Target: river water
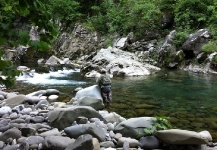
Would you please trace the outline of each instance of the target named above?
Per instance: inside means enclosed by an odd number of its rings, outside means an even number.
[[[115,112],[126,118],[148,116],[166,116],[171,118],[170,121],[173,127],[195,131],[208,130],[212,135],[214,140],[217,141],[217,76],[211,75],[191,73],[182,71],[166,71],[164,70],[149,76],[141,77],[116,77],[112,79],[112,83],[113,101],[111,106],[107,110]],[[59,71],[41,74],[37,74],[37,72],[33,78],[27,78],[23,76],[18,78],[16,84],[10,90],[18,92],[21,94],[27,94],[39,90],[51,88],[58,89],[61,93],[58,101],[62,101],[66,102],[75,96],[74,88],[80,87],[84,88],[95,84],[95,79],[88,79],[81,76],[79,70],[63,70]]]

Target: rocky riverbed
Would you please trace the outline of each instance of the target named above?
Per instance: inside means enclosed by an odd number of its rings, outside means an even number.
[[[74,98],[70,101],[66,103],[62,102],[56,102],[60,94],[58,90],[54,89],[40,90],[26,95],[19,93],[0,91],[1,106],[0,111],[0,149],[7,150],[27,150],[31,149],[52,150],[117,150],[127,150],[158,149],[185,150],[189,149],[202,150],[213,150],[217,149],[216,144],[212,142],[212,137],[210,133],[205,130],[201,132],[190,131],[178,129],[159,130],[155,130],[155,134],[149,134],[143,131],[146,129],[155,129],[153,125],[157,122],[156,118],[147,116],[135,118],[126,119],[114,112],[109,112],[104,109],[105,107],[101,98],[98,86],[95,85],[84,89],[79,89]]]

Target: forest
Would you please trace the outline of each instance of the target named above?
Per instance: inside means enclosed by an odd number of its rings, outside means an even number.
[[[213,37],[212,41],[208,43],[204,51],[208,53],[217,51],[216,41],[217,21],[217,0],[0,0],[0,58],[0,73],[1,71],[0,83],[10,86],[14,83],[15,79],[14,77],[19,74],[12,62],[3,58],[5,50],[21,45],[28,46],[29,49],[35,49],[40,51],[44,51],[52,49],[52,42],[60,33],[71,30],[77,22],[90,30],[95,31],[102,35],[112,35],[116,33],[124,36],[131,32],[135,34],[137,39],[152,38],[164,38],[170,31],[175,29],[177,32],[175,43],[177,47],[185,40],[187,35],[199,29],[206,28],[211,29]],[[39,41],[30,40],[29,31],[32,26],[38,26],[38,31],[45,31],[41,35]]]

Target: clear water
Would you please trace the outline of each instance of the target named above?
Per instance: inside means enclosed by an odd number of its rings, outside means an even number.
[[[170,121],[174,128],[178,128],[196,131],[209,130],[216,142],[217,140],[217,76],[191,73],[180,71],[161,71],[150,76],[140,77],[129,77],[125,78],[117,77],[113,78],[112,88],[113,96],[113,101],[111,106],[107,110],[116,112],[126,118],[146,116],[166,116],[171,117]],[[66,102],[75,96],[74,89],[78,87],[82,87],[84,88],[95,84],[95,79],[88,79],[81,76],[78,70],[62,71],[54,72],[47,74],[38,74],[33,78],[26,79],[22,77],[17,81],[16,85],[9,90],[17,91],[23,94],[27,94],[38,90],[52,88],[58,89],[61,92],[59,100]]]

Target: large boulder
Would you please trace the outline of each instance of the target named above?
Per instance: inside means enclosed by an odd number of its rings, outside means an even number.
[[[101,66],[107,69],[112,75],[117,76],[139,76],[148,75],[151,73],[150,70],[147,69],[144,63],[139,62],[139,58],[136,55],[136,54],[124,51],[116,48],[110,47],[106,48],[108,49],[102,49],[98,52],[96,56],[93,57],[92,61],[93,63]],[[152,72],[157,71],[158,71],[161,69],[157,67],[154,67],[153,68]]]
[[[168,34],[162,46],[160,47],[159,52],[158,60],[160,65],[162,66],[164,65],[168,67],[169,67],[169,64],[174,61],[174,58],[176,54],[176,47],[173,41],[175,37],[176,33],[176,31],[174,30],[170,32],[169,35]]]
[[[97,110],[99,110],[104,108],[104,106],[101,94],[100,89],[98,85],[94,85],[80,90],[76,93],[75,97],[78,101],[77,105],[80,106],[90,106]]]
[[[188,144],[208,144],[209,139],[205,136],[202,134],[192,131],[177,129],[172,129],[168,130],[160,130],[156,132],[156,136],[157,138],[165,143],[170,144],[183,144],[181,145]]]
[[[17,105],[21,104],[25,101],[26,97],[27,96],[21,94],[4,100],[1,102],[5,102],[6,105]]]
[[[68,137],[58,136],[46,136],[44,140],[44,142],[43,146],[48,149],[65,150],[68,146],[69,144],[74,143],[75,140]]]
[[[211,37],[212,37],[211,32],[209,29],[201,29],[195,33],[190,35],[188,39],[183,43],[182,47],[181,47],[184,52],[187,56],[189,58],[191,58],[198,55],[201,51],[202,46],[210,41]]]
[[[132,118],[125,121],[123,121],[116,126],[114,131],[117,133],[121,133],[124,137],[129,137],[137,139],[147,134],[144,131],[145,128],[152,129],[156,129],[151,125],[154,123],[156,123],[156,118],[152,117],[139,117],[137,118]]]
[[[94,109],[92,107],[86,106],[70,106],[72,107],[64,108],[57,108],[52,111],[51,110],[48,114],[48,121],[52,127],[58,128],[58,129],[62,130],[67,127],[71,126],[71,125],[77,118],[82,116],[88,118],[98,118],[103,121],[105,122],[104,118]]]
[[[65,128],[64,130],[67,136],[71,137],[69,138],[73,138],[75,139],[82,135],[87,134],[89,134],[98,139],[100,142],[105,141],[106,137],[106,130],[105,130],[97,125],[95,124],[79,124],[81,125],[76,125]]]
[[[100,110],[104,108],[103,100],[102,99],[92,98],[94,97],[90,97],[86,96],[88,97],[84,97],[78,100],[78,105],[81,106],[90,106],[96,110]]]
[[[80,90],[76,93],[75,98],[79,100],[83,98],[84,97],[90,97],[102,100],[102,98],[99,86],[98,85],[94,85],[89,87],[88,87]]]

